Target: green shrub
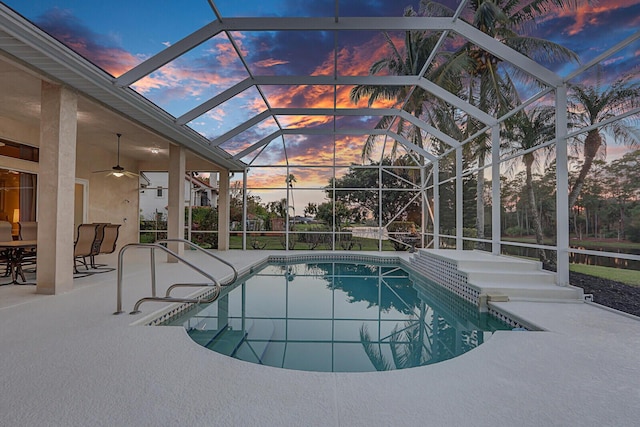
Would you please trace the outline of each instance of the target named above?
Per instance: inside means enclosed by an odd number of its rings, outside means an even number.
[[[505,230],[504,232],[506,236],[513,237],[527,235],[529,234],[525,228],[514,226],[515,227],[510,227]]]

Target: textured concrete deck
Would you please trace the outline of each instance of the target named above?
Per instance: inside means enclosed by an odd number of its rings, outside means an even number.
[[[393,425],[556,426],[636,426],[640,417],[640,320],[586,303],[530,302],[514,301],[499,304],[502,309],[515,313],[548,330],[541,332],[498,332],[480,347],[460,357],[434,365],[400,371],[376,373],[319,373],[291,371],[251,364],[222,356],[194,344],[181,327],[147,327],[130,325],[141,316],[115,315],[116,273],[112,272],[76,280],[76,290],[59,296],[34,295],[34,287],[0,286],[0,426],[134,426],[389,426]],[[124,308],[129,311],[137,298],[149,293],[148,254],[136,252],[126,259]],[[192,274],[180,265],[162,263],[158,269],[159,291],[163,291],[172,280],[190,278]],[[240,268],[268,254],[260,251],[231,251],[223,255]],[[223,269],[190,252],[189,259],[223,275]],[[157,303],[143,304],[145,314],[160,308]]]

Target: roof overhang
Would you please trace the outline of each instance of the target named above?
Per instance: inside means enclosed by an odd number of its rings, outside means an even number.
[[[231,171],[239,171],[247,167],[244,163],[233,159],[221,149],[211,146],[206,138],[190,128],[178,125],[173,117],[131,89],[120,87],[114,84],[114,78],[84,58],[67,48],[59,42],[14,12],[5,5],[0,2],[0,49],[52,81],[69,86],[91,99],[152,130],[163,138],[197,153],[203,158]]]

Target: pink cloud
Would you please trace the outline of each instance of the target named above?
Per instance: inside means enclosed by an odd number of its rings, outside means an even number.
[[[264,59],[266,60],[259,61],[254,63],[254,66],[260,68],[267,68],[279,65],[284,65],[289,63],[289,61],[274,59]]]
[[[567,28],[567,33],[570,35],[575,35],[583,31],[586,25],[594,25],[598,23],[598,14],[618,9],[626,8],[636,4],[638,0],[602,0],[593,4],[582,4],[573,10],[560,9],[555,11],[555,16],[574,19],[574,24]]]

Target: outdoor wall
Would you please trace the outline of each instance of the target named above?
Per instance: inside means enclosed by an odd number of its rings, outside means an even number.
[[[106,176],[106,173],[91,173],[94,171],[110,169],[116,162],[116,157],[115,153],[89,146],[78,140],[77,148],[76,177],[89,181],[88,192],[88,222],[105,222],[121,224],[118,241],[118,247],[116,251],[125,244],[138,241],[138,179],[134,178]],[[136,163],[127,158],[121,156],[120,163],[125,169],[137,171]]]
[[[14,120],[4,117],[0,117],[0,137],[26,144],[34,146],[39,146],[39,126],[30,126],[26,123]]]

